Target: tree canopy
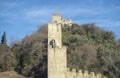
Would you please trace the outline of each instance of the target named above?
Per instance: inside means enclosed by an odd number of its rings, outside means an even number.
[[[93,24],[86,24],[80,25],[76,24],[72,24],[72,26],[64,25],[62,28],[62,39],[63,45],[67,46],[67,66],[71,68],[76,68],[77,70],[79,69],[92,71],[98,73],[100,73],[108,77],[109,78],[120,78],[120,41],[115,39],[114,33],[113,32],[104,30],[92,23]],[[4,60],[10,60],[8,65],[7,63],[6,65],[6,61],[0,61],[0,71],[5,71],[10,70],[6,67],[13,67],[15,71],[27,77],[36,78],[47,78],[47,25],[44,25],[35,32],[29,36],[27,36],[19,43],[14,43],[12,47],[10,48],[6,46],[2,47],[2,45],[1,43],[0,50],[0,55],[5,57],[1,59],[8,58]],[[11,61],[14,57],[16,59],[15,64]],[[6,38],[4,36],[2,39],[2,42],[5,42]],[[7,69],[2,69],[3,67]]]

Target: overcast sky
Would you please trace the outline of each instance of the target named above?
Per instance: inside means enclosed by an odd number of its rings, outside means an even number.
[[[115,33],[115,37],[118,38],[120,38],[120,0],[0,0],[0,38],[5,30],[7,34],[7,41],[9,44],[11,40],[19,40],[19,41],[27,35],[29,35],[36,31],[41,25],[51,21],[51,18],[52,14],[59,13],[65,18],[68,19],[72,19],[74,23],[82,24],[87,23],[94,23],[98,26],[106,30],[112,31]]]

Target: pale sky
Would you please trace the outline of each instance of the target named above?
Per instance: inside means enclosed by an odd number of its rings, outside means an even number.
[[[94,23],[101,28],[105,29],[106,30],[113,31],[115,34],[116,39],[120,38],[120,0],[0,0],[0,37],[2,37],[3,32],[6,31],[7,37],[7,41],[9,45],[12,39],[13,40],[21,40],[26,36],[31,34],[37,30],[40,26],[51,21],[51,18],[52,14],[59,13],[66,19],[72,19],[74,23],[80,24],[89,23]]]

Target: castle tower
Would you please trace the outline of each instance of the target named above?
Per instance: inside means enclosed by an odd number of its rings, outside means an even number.
[[[62,25],[63,27],[65,23],[66,24],[70,26],[72,25],[72,21],[70,20],[65,20],[58,14],[54,14],[52,18],[52,22],[50,23],[48,23],[48,78],[107,78],[100,75],[102,74],[98,74],[96,75],[93,73],[89,74],[88,71],[84,71],[84,74],[80,69],[79,72],[76,72],[76,69],[74,69],[71,71],[68,69],[67,71],[67,58],[66,47],[62,45]]]
[[[67,63],[66,54],[66,47],[64,46],[62,46],[62,28],[61,30],[62,24],[62,17],[58,14],[54,14],[52,20],[52,22],[50,23],[48,23],[48,78],[65,78],[65,73],[67,64],[65,63]]]

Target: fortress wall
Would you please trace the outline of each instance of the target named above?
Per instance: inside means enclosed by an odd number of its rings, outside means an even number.
[[[66,24],[70,26],[72,25],[72,20],[63,20],[62,24],[64,24],[62,25]]]
[[[73,68],[71,72],[69,68],[67,68],[66,73],[66,78],[108,78],[100,74],[95,74],[94,72],[90,72],[90,74],[86,69],[85,71],[79,70],[77,73],[76,69]]]

